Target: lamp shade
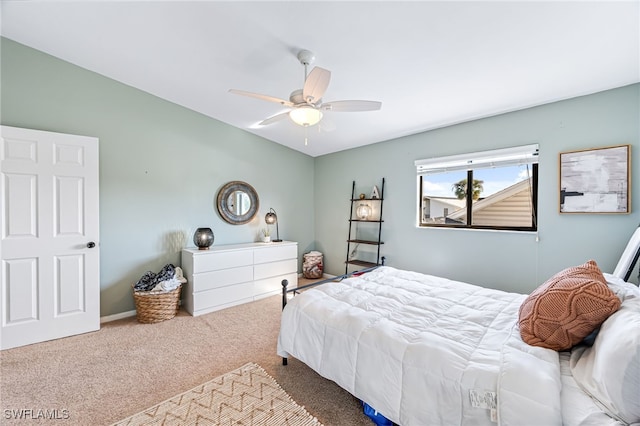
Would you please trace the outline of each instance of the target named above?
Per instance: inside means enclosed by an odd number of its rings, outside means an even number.
[[[323,115],[321,111],[309,106],[300,106],[302,107],[295,108],[288,113],[292,121],[301,126],[312,126],[316,124],[321,120]]]
[[[279,230],[277,214],[273,208],[270,208],[270,210],[265,216],[265,221],[267,225],[271,225],[275,224],[276,226],[276,239],[271,240],[274,242],[279,242],[283,241],[279,238]]]
[[[274,213],[276,212],[270,211],[272,212],[268,212],[265,216],[265,222],[270,225],[277,223],[277,215]]]
[[[201,250],[208,250],[211,245],[213,244],[214,240],[214,236],[213,232],[211,228],[198,228],[195,232],[193,238],[194,244]]]

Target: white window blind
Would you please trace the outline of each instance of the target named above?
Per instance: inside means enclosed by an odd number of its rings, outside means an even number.
[[[455,155],[417,160],[415,162],[416,170],[418,175],[425,175],[464,170],[473,170],[514,165],[521,165],[538,163],[538,144],[532,144],[523,146],[500,149]]]

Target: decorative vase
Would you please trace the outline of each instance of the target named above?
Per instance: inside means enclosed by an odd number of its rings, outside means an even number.
[[[211,245],[213,244],[214,240],[214,236],[213,231],[209,228],[198,228],[194,234],[193,239],[195,244],[199,250],[208,250]]]
[[[270,236],[263,236],[262,238],[262,242],[267,243],[269,243],[271,241]]]

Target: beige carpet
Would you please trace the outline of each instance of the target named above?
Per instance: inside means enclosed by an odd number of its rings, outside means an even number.
[[[273,296],[264,299],[193,318],[182,310],[175,318],[155,324],[140,324],[134,317],[103,324],[99,331],[18,348],[0,351],[0,425],[32,425],[97,426],[110,425],[251,362],[259,365],[299,404],[326,426],[371,426],[372,422],[363,414],[359,401],[334,383],[323,378],[298,360],[290,358],[288,366],[283,366],[275,350],[280,325],[281,296]],[[40,410],[61,418],[54,420],[36,417]]]
[[[250,425],[255,426],[260,425],[279,426],[283,425],[296,426],[322,426],[320,422],[292,399],[264,369],[255,363],[247,363],[246,365],[194,388],[114,424],[114,426],[175,425]]]

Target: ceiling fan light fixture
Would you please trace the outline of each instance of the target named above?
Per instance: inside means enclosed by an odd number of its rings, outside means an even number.
[[[292,109],[289,114],[292,121],[301,126],[305,127],[312,126],[316,124],[321,120],[323,115],[321,111],[309,106],[303,106]]]

